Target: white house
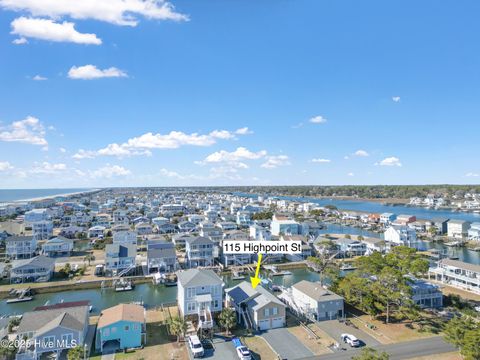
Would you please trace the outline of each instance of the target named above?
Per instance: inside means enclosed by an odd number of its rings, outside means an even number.
[[[53,225],[52,221],[46,220],[42,221],[34,222],[30,225],[32,226],[32,233],[34,237],[38,240],[45,240],[50,238],[53,234]]]
[[[177,298],[180,314],[184,317],[192,317],[197,318],[200,328],[213,328],[213,314],[221,311],[223,307],[223,288],[224,284],[222,280],[216,273],[211,270],[201,269],[191,269],[177,272],[178,283],[177,290]]]
[[[311,319],[317,321],[326,320],[330,320],[344,317],[344,299],[340,296],[322,287],[320,283],[316,283],[305,280],[302,280],[291,287],[290,291],[291,305],[294,310]]]
[[[10,236],[12,237],[7,237],[5,241],[6,245],[6,258],[16,260],[21,259],[27,259],[31,258],[35,255],[37,248],[37,241],[35,237],[29,236]]]
[[[385,231],[384,236],[385,240],[393,245],[399,245],[406,246],[414,248],[418,248],[418,243],[416,233],[416,231],[407,226],[401,225],[392,225]]]
[[[137,244],[137,233],[134,231],[121,231],[113,233],[113,243],[116,244],[131,244],[136,246]]]
[[[272,235],[277,236],[281,234],[290,235],[297,235],[301,234],[301,227],[299,223],[292,219],[286,216],[276,214],[273,217],[271,224],[271,231]]]
[[[468,239],[472,241],[480,241],[480,222],[476,222],[472,223],[470,228],[468,231]]]
[[[468,235],[468,230],[470,226],[470,222],[465,221],[461,220],[450,220],[447,224],[448,228],[447,235],[452,238],[466,238]]]

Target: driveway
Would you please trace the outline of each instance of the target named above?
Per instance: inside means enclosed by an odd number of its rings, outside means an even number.
[[[275,351],[278,354],[283,358],[281,359],[290,360],[299,359],[307,357],[310,357],[314,354],[306,347],[286,328],[279,328],[277,329],[272,329],[265,332],[260,335],[262,337],[266,340]]]
[[[344,348],[348,351],[355,350],[349,346],[344,344],[341,340],[341,334],[347,333],[355,336],[362,342],[364,346],[372,347],[380,345],[380,342],[362,330],[360,329],[355,329],[354,327],[345,325],[346,324],[337,320],[331,320],[327,321],[323,321],[315,323],[319,327],[329,335],[336,341]]]
[[[211,345],[204,344],[204,355],[202,359],[217,360],[221,360],[234,359],[238,358],[234,347],[232,341],[226,341],[222,338],[218,338],[214,337],[214,340],[207,342]],[[194,359],[187,342],[188,351],[190,359]]]

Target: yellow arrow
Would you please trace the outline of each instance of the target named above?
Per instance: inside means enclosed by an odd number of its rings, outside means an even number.
[[[259,272],[261,264],[262,258],[262,254],[258,254],[257,266],[256,268],[255,277],[250,277],[252,286],[254,289],[258,286],[261,281],[261,280],[259,277]]]

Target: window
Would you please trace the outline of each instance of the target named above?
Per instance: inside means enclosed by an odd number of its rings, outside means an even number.
[[[112,333],[116,333],[117,329],[116,327],[112,327],[111,331]]]
[[[51,348],[55,347],[55,336],[47,336],[43,338],[43,344],[42,344],[44,348]]]
[[[187,303],[187,310],[188,312],[195,311],[196,307],[196,304],[194,302],[191,302]]]
[[[63,346],[68,348],[73,347],[73,334],[65,334],[63,335],[62,336],[62,344]]]
[[[272,308],[272,315],[274,315],[274,316],[278,314],[278,309],[279,308],[276,307]]]
[[[267,308],[265,309],[264,310],[264,316],[267,317],[270,315],[269,309]]]
[[[124,327],[125,332],[126,331],[129,331],[130,329],[128,325]]]

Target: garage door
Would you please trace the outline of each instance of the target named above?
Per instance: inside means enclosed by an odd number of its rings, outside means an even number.
[[[270,329],[270,320],[268,319],[266,320],[262,320],[258,322],[258,327],[259,325],[260,330],[266,330]]]
[[[276,318],[272,319],[272,324],[271,328],[279,328],[284,326],[284,318],[282,317],[278,318]]]

